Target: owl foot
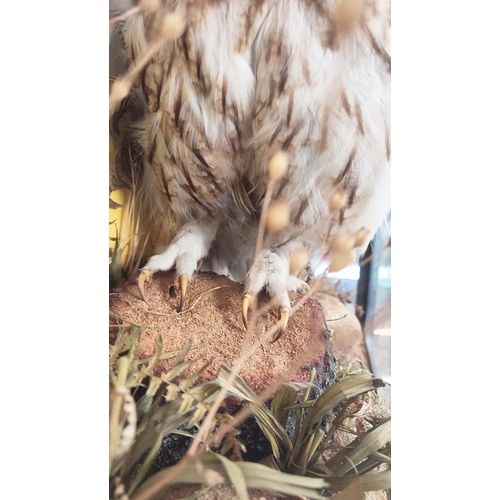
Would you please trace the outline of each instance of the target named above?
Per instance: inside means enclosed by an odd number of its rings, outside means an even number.
[[[143,301],[147,304],[148,304],[148,302],[145,295],[144,288],[144,284],[146,281],[151,284],[151,279],[154,273],[154,271],[150,269],[142,269],[138,279],[138,287],[140,295]]]
[[[165,271],[169,270],[175,266],[177,274],[180,291],[180,302],[177,311],[181,312],[184,307],[188,284],[199,265],[199,261],[208,254],[209,249],[217,230],[217,225],[214,221],[206,222],[200,223],[188,223],[182,227],[170,245],[164,253],[151,257],[146,266],[142,269],[138,279],[138,287],[141,298],[148,304],[144,290],[144,286],[145,282],[150,283],[153,275],[156,271]]]
[[[249,325],[248,318],[248,312],[253,302],[255,297],[261,290],[266,289],[270,298],[274,299],[277,304],[280,308],[280,327],[277,334],[272,342],[277,341],[287,329],[288,322],[291,305],[288,292],[296,292],[303,295],[309,291],[309,285],[298,278],[289,274],[288,255],[280,255],[269,250],[262,252],[250,268],[245,281],[245,290],[242,301],[242,317],[245,328],[248,329]]]
[[[144,283],[147,281],[149,284],[153,275],[155,271],[150,269],[142,269],[138,279],[138,286],[140,295],[142,299],[145,303],[149,305],[145,295],[144,288]],[[181,292],[180,302],[178,312],[182,311],[184,305],[186,294],[187,287],[189,280],[188,276],[183,275],[178,278],[179,287]]]

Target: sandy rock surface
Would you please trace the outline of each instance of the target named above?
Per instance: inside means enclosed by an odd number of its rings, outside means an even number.
[[[110,310],[118,314],[128,322],[151,327],[143,329],[140,347],[141,358],[152,355],[157,338],[161,334],[165,351],[180,350],[189,339],[198,348],[189,352],[186,359],[201,359],[195,366],[200,367],[206,360],[213,360],[200,381],[216,378],[221,362],[231,367],[242,353],[248,356],[239,374],[255,392],[260,393],[274,381],[307,380],[311,367],[316,366],[320,378],[330,376],[324,371],[330,369],[325,358],[331,357],[331,335],[327,327],[321,305],[315,299],[307,299],[303,306],[290,318],[286,331],[277,342],[270,342],[274,335],[256,347],[259,342],[279,321],[279,308],[273,307],[258,320],[255,329],[249,334],[245,344],[246,333],[241,316],[241,300],[244,286],[225,277],[209,273],[197,273],[189,284],[183,313],[177,314],[180,296],[178,285],[173,272],[157,272],[145,287],[148,305],[141,299],[138,291],[136,278],[114,290],[110,297]],[[258,301],[260,307],[268,302],[266,294],[260,294]],[[161,361],[160,370],[167,370],[172,361]],[[300,299],[299,295],[291,294],[292,304]],[[116,329],[110,329],[110,341],[114,340]],[[110,315],[111,322],[117,321]]]

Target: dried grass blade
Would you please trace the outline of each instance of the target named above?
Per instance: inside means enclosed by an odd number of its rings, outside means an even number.
[[[298,395],[303,390],[315,386],[310,383],[287,383],[281,385],[271,402],[270,409],[271,412],[279,424],[284,428],[286,428],[288,418],[290,411],[290,406],[293,405]]]
[[[249,500],[246,483],[245,477],[243,473],[236,463],[231,461],[225,457],[221,455],[216,453],[212,453],[223,465],[229,479],[233,485],[238,495],[241,500]]]
[[[329,486],[328,482],[322,479],[297,476],[280,472],[260,464],[245,462],[229,462],[239,468],[246,483],[246,487],[279,492],[286,494],[306,497],[319,500],[325,500],[319,492]],[[154,500],[162,498],[169,485],[162,485],[162,478],[170,474],[172,468],[168,468],[156,474],[147,480],[130,500]],[[220,474],[228,485],[231,482],[227,470],[217,457],[213,457],[213,453],[204,453],[198,457],[205,468],[213,470]],[[201,483],[203,479],[199,472],[199,468],[193,463],[188,463],[184,469],[176,475],[172,483]]]
[[[375,452],[384,447],[391,440],[391,421],[389,419],[382,424],[366,433],[361,440],[356,439],[351,445],[352,449],[345,449],[335,455],[331,460],[327,461],[326,465],[332,470],[335,475],[341,476],[353,468],[353,464],[356,465],[367,458]]]
[[[341,492],[329,497],[328,496],[328,500],[364,500],[365,496],[362,483],[357,477],[344,489]]]
[[[159,436],[151,449],[133,481],[128,492],[129,497],[133,493],[144,479],[149,471],[161,447],[163,440],[161,436]]]
[[[274,455],[279,462],[281,451],[280,447],[284,446],[288,452],[292,452],[292,443],[285,430],[279,423],[271,412],[260,399],[239,376],[236,376],[232,385],[228,389],[228,393],[236,396],[255,405],[253,412],[255,418],[259,426],[270,442]],[[218,378],[222,385],[230,373],[230,369],[224,365],[221,366]]]
[[[187,341],[185,345],[179,354],[172,367],[173,368],[177,366],[179,364],[183,362],[186,355],[189,351],[191,348],[192,344],[191,340]]]
[[[315,424],[319,423],[326,414],[345,401],[385,385],[383,381],[379,379],[375,379],[371,374],[361,373],[349,377],[338,382],[326,389],[316,401],[314,405],[307,413],[305,420],[298,438],[299,442],[303,441]]]
[[[199,369],[194,373],[187,378],[179,382],[179,386],[182,391],[185,391],[189,389],[194,383],[205,371],[211,364],[212,362],[213,361],[209,360]]]
[[[160,378],[165,382],[170,382],[179,376],[180,376],[186,371],[194,364],[196,363],[196,359],[192,361],[187,361],[181,362],[176,365],[165,374],[161,374]]]
[[[356,477],[361,483],[363,491],[375,491],[389,489],[391,486],[391,470],[376,473],[364,474]],[[332,477],[324,479],[329,483],[327,489],[335,491],[341,491],[348,487],[354,479],[351,477]]]

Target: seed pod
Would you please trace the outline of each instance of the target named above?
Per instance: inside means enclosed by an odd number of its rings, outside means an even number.
[[[329,208],[331,213],[339,211],[344,205],[346,201],[347,197],[346,192],[342,190],[338,190],[334,195],[333,194],[329,201]]]
[[[331,259],[329,267],[329,271],[333,272],[337,272],[342,270],[347,267],[352,263],[353,259],[351,252],[340,252],[332,253],[330,256]]]
[[[331,250],[338,252],[345,252],[349,251],[355,247],[356,239],[355,235],[351,233],[344,233],[338,234],[332,237],[330,244]]]
[[[224,482],[224,477],[218,472],[214,470],[210,469],[203,469],[202,468],[201,475],[203,479],[203,483],[208,486],[211,487],[215,486]]]
[[[142,11],[147,12],[149,13],[154,12],[158,9],[159,5],[159,0],[140,0],[139,3],[139,7]]]
[[[292,251],[290,255],[289,264],[289,273],[292,275],[296,275],[306,267],[308,263],[309,259],[308,253],[305,248],[300,248]]]
[[[112,83],[111,88],[110,97],[110,101],[114,101],[118,102],[122,100],[127,96],[130,89],[130,81],[123,79],[117,79]]]
[[[286,173],[288,169],[288,155],[282,151],[278,151],[273,155],[269,161],[268,168],[268,175],[269,179],[273,181],[277,181],[281,179]]]
[[[355,247],[358,247],[363,245],[368,239],[370,234],[369,230],[363,227],[354,233],[355,241]]]
[[[335,12],[335,21],[337,30],[340,36],[346,36],[359,26],[364,8],[365,0],[340,0],[337,5],[337,8]]]
[[[290,208],[287,203],[281,202],[277,202],[273,204],[269,210],[266,222],[267,228],[272,232],[277,232],[281,231],[288,225],[290,217]]]
[[[167,14],[164,19],[161,32],[161,36],[166,39],[174,39],[180,36],[184,31],[186,27],[186,20],[184,15],[178,12]]]

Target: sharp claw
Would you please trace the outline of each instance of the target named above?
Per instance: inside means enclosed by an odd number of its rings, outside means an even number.
[[[177,312],[181,312],[183,310],[185,299],[187,287],[189,280],[188,276],[184,275],[183,275],[179,277],[178,281],[181,294],[179,307]]]
[[[287,307],[282,307],[280,310],[280,320],[282,323],[278,332],[271,342],[272,343],[276,342],[283,334],[286,330],[287,324],[288,324],[289,314],[289,308]]]
[[[295,291],[300,295],[305,296],[305,295],[310,294],[311,290],[310,286],[304,281],[301,282],[301,287]]]
[[[149,304],[146,298],[144,290],[144,285],[145,281],[150,282],[151,282],[151,278],[154,273],[154,271],[150,269],[144,269],[143,271],[142,269],[138,279],[138,287],[140,295],[142,299],[145,303],[149,305]]]
[[[252,294],[248,293],[243,294],[242,307],[242,316],[244,325],[246,330],[248,330],[248,310],[251,304],[253,299]]]

